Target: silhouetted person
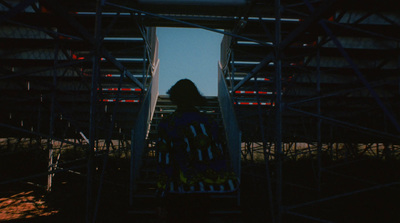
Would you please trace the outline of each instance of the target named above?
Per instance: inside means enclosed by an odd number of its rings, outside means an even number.
[[[206,114],[200,112],[195,106],[206,105],[206,100],[199,92],[193,82],[187,79],[182,79],[172,86],[168,93],[172,102],[177,105],[177,110],[172,114],[162,120],[158,127],[158,132],[159,136],[157,144],[157,170],[159,179],[157,184],[158,194],[167,210],[169,222],[173,223],[178,222],[207,222],[209,218],[210,199],[209,196],[212,193],[224,193],[231,192],[237,189],[237,181],[233,174],[228,168],[225,149],[222,142],[217,122],[211,118]]]

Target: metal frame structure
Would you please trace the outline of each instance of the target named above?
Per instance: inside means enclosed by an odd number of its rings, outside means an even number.
[[[158,49],[155,28],[144,27],[140,13],[123,13],[106,6],[104,1],[73,2],[69,1],[12,1],[6,0],[0,2],[1,73],[0,77],[2,110],[1,115],[2,161],[31,150],[39,154],[47,152],[48,167],[42,169],[34,167],[39,163],[27,162],[20,167],[25,175],[11,175],[1,179],[2,185],[18,182],[29,182],[39,186],[46,185],[47,191],[53,191],[53,177],[62,173],[71,173],[86,176],[86,206],[86,222],[95,222],[98,215],[103,185],[109,181],[105,175],[108,170],[107,163],[109,157],[130,156],[129,151],[133,150],[136,139],[146,132],[145,128],[139,130],[137,120],[148,121],[151,117],[143,116],[142,111],[148,108],[149,98],[154,100],[158,94]],[[129,183],[121,182],[126,189],[130,188]],[[14,138],[18,143],[14,147],[11,143]],[[78,155],[66,157],[78,150]],[[47,185],[42,179],[47,175]]]
[[[227,90],[219,89],[224,118],[236,116],[240,127],[242,146],[242,159],[249,155],[254,159],[259,153],[264,165],[263,175],[256,176],[265,180],[268,209],[264,217],[274,222],[282,222],[291,217],[309,219],[321,222],[335,221],[310,212],[312,205],[383,188],[391,189],[398,186],[397,179],[391,177],[377,182],[374,176],[366,180],[347,173],[345,167],[373,158],[385,161],[398,160],[399,138],[399,52],[399,20],[394,1],[386,1],[384,5],[377,1],[368,1],[361,4],[356,1],[322,0],[277,0],[273,1],[257,0],[247,1],[245,5],[207,5],[201,6],[180,4],[146,4],[142,2],[110,1],[98,1],[96,13],[89,14],[93,20],[90,28],[97,27],[92,33],[75,18],[85,18],[84,14],[73,15],[50,1],[36,1],[32,0],[13,5],[7,1],[1,1],[2,7],[7,9],[0,19],[0,25],[24,26],[26,30],[37,30],[53,42],[51,64],[35,71],[27,70],[15,70],[11,54],[3,54],[1,58],[7,66],[2,66],[2,90],[13,89],[17,87],[5,88],[4,80],[17,79],[25,80],[25,90],[31,91],[34,81],[22,79],[48,71],[50,93],[35,96],[37,102],[48,105],[49,123],[44,131],[42,122],[35,123],[34,131],[19,127],[14,122],[26,126],[26,119],[15,117],[15,112],[1,115],[9,118],[9,122],[0,124],[3,128],[47,139],[49,153],[52,158],[51,140],[81,146],[65,138],[80,138],[79,133],[72,137],[65,137],[51,126],[58,126],[57,113],[67,117],[70,111],[62,113],[57,105],[59,77],[69,73],[60,69],[66,67],[78,67],[82,64],[89,63],[92,71],[96,71],[104,58],[120,71],[120,85],[127,79],[144,91],[149,86],[157,61],[154,38],[149,27],[158,26],[192,27],[204,29],[225,35],[221,45],[220,86],[226,86]],[[135,72],[127,68],[104,47],[107,42],[99,28],[108,33],[118,20],[133,20],[139,28],[144,43],[141,82],[135,76]],[[90,108],[86,108],[92,121],[83,125],[90,128],[78,131],[88,143],[89,160],[94,157],[96,133],[105,127],[95,125],[98,87],[86,88],[91,97]],[[24,17],[18,16],[28,9],[42,16],[39,21],[44,22],[49,14],[57,14],[73,32],[56,28],[54,24],[45,26],[23,23]],[[65,38],[71,41],[81,41],[92,47],[89,56],[94,59],[91,63],[81,55],[69,54],[63,51]],[[328,191],[324,176],[350,179],[366,183],[355,188]],[[291,161],[308,160],[312,170],[308,181],[288,182],[295,174],[305,174],[304,168],[291,168]],[[130,148],[139,158],[143,143],[133,138],[138,130],[121,131],[122,138],[137,142],[138,148],[130,144]],[[291,191],[312,191],[311,195],[302,199],[288,200]],[[92,86],[98,85],[97,75],[90,75],[91,85],[86,81],[84,72],[75,71],[82,80],[77,82]],[[65,5],[94,9],[93,0],[86,4],[76,1],[66,1]],[[87,205],[88,223],[96,215],[94,206]],[[151,118],[150,102],[146,102],[141,113]],[[16,98],[14,94],[4,94],[3,104],[12,105],[8,100]],[[135,126],[146,134],[148,121]],[[42,118],[44,110],[38,108],[33,116]],[[67,59],[62,62],[58,52],[63,52]],[[135,178],[135,168],[132,164],[131,179]],[[94,198],[88,190],[88,201]],[[88,161],[88,174],[93,167]],[[104,20],[109,17],[111,21],[104,25]],[[110,140],[104,144],[108,151]],[[47,64],[43,61],[36,60],[37,64]],[[54,174],[59,169],[50,169]],[[226,108],[233,103],[234,108]],[[46,7],[41,10],[42,2]],[[89,131],[89,140],[85,135]],[[135,187],[132,180],[130,187]],[[4,43],[2,49],[8,48]],[[91,180],[88,176],[88,186]]]
[[[222,57],[225,74],[235,101],[238,118],[243,134],[244,145],[243,154],[254,158],[254,144],[262,144],[258,148],[267,166],[265,178],[267,182],[266,190],[273,188],[274,192],[269,196],[270,202],[269,208],[274,209],[270,217],[275,222],[285,221],[288,215],[322,222],[335,220],[309,214],[304,208],[317,204],[382,188],[399,185],[394,176],[385,182],[378,183],[374,175],[370,176],[369,183],[374,182],[372,188],[369,184],[362,185],[352,191],[343,190],[332,196],[333,191],[324,191],[324,177],[334,175],[341,179],[361,180],[356,176],[335,169],[336,165],[345,166],[353,162],[361,163],[389,150],[389,157],[379,157],[385,160],[398,159],[398,128],[399,111],[398,94],[399,79],[398,74],[398,34],[386,32],[398,24],[398,15],[388,5],[384,6],[374,1],[369,2],[361,6],[354,2],[330,1],[278,1],[273,2],[254,1],[260,14],[257,18],[244,17],[238,24],[240,30],[234,30],[244,36],[266,41],[270,46],[263,46],[255,42],[250,42],[226,36],[223,42]],[[291,160],[299,160],[308,158],[316,169],[310,182],[287,182],[288,175],[304,175],[302,167],[297,172],[289,167]],[[311,196],[306,198],[298,204],[289,204],[290,190],[299,190],[299,188],[311,189],[318,198],[310,202]]]

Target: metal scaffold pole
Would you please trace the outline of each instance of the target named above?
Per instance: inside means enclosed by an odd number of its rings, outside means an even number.
[[[53,178],[54,173],[50,173],[54,170],[53,157],[54,150],[53,145],[54,130],[55,108],[56,91],[57,79],[57,70],[55,67],[53,70],[53,83],[51,97],[51,103],[50,120],[50,124],[49,137],[47,143],[47,148],[49,152],[48,157],[48,169],[49,173],[47,179],[47,191],[49,192],[52,190]],[[56,42],[56,48],[54,52],[54,66],[56,66],[58,62],[59,45]]]
[[[318,119],[317,124],[317,159],[318,165],[317,184],[317,188],[319,193],[321,193],[321,184],[322,164],[322,133],[321,135],[322,127],[322,119]],[[321,93],[321,81],[320,60],[320,48],[318,44],[316,60],[317,60],[317,69],[316,90],[317,96],[320,97]],[[318,98],[317,103],[317,114],[321,116],[321,100],[322,99]]]
[[[133,128],[131,129],[130,154],[130,175],[129,194],[129,205],[131,206],[133,205],[134,189],[134,168],[135,157],[135,153],[134,149],[135,149],[134,143],[135,143],[134,133],[135,133]]]
[[[276,125],[275,129],[276,133],[275,152],[276,166],[276,201],[277,211],[275,219],[276,222],[279,223],[282,221],[282,161],[283,157],[282,146],[282,81],[282,77],[281,50],[280,46],[281,42],[281,9],[280,0],[275,0],[275,55],[275,66],[276,98]]]
[[[100,62],[101,54],[100,56],[101,28],[101,20],[103,0],[97,0],[96,12],[95,29],[95,34],[92,60],[93,58],[93,67],[91,89],[90,116],[89,139],[89,147],[87,153],[88,158],[87,165],[87,186],[86,190],[87,194],[86,207],[86,223],[92,222],[94,215],[94,201],[93,188],[94,162],[96,135],[96,129],[97,97],[97,91],[100,72]]]

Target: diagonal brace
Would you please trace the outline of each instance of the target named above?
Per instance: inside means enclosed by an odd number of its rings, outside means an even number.
[[[400,138],[399,136],[369,128],[351,123],[324,116],[306,111],[295,108],[289,106],[285,106],[285,110],[286,109],[303,114],[309,116],[324,120],[325,121],[337,124],[338,125],[349,128],[356,129],[363,131],[370,134],[377,135],[384,137],[400,142]]]
[[[4,15],[0,16],[0,24],[4,21],[9,19],[15,16],[22,11],[32,4],[38,0],[27,0],[20,2],[18,5],[12,8]]]
[[[336,0],[326,0],[328,1],[323,1],[323,2],[319,8],[303,21],[303,23],[294,30],[281,42],[280,47],[279,45],[281,51],[282,50],[288,46],[291,43],[300,35],[309,28],[311,24],[318,22],[325,12],[331,9]]]
[[[46,3],[49,4],[56,14],[60,16],[69,22],[69,24],[73,27],[81,34],[84,39],[88,41],[91,45],[95,45],[95,40],[93,36],[88,32],[86,28],[82,25],[73,17],[60,7],[60,5],[55,2],[50,0],[46,0]],[[136,78],[125,68],[123,64],[116,60],[114,56],[108,51],[102,47],[100,49],[100,53],[109,61],[115,65],[120,71],[125,73],[127,77],[129,77],[139,88],[144,89],[144,85]]]
[[[340,42],[332,32],[323,20],[322,21],[321,19],[320,24],[325,31],[330,37],[342,55],[353,69],[354,71],[357,75],[360,80],[364,85],[370,92],[372,96],[379,106],[380,106],[384,113],[389,119],[395,127],[398,132],[400,133],[400,127],[395,117],[387,108],[382,101],[379,96],[364,76],[358,67],[349,56]]]
[[[329,1],[324,1],[323,3],[316,12],[311,15],[298,27],[287,36],[279,45],[279,50],[283,50],[285,48],[292,42],[308,28],[311,24],[315,23],[322,17],[325,12],[331,8],[333,4],[336,0],[327,0]],[[252,71],[248,73],[246,77],[233,88],[233,92],[237,90],[242,86],[250,79],[258,73],[260,69],[261,69],[267,64],[273,60],[274,55],[272,52],[266,56]]]
[[[258,73],[261,69],[272,61],[274,56],[273,52],[271,52],[255,67],[248,73],[246,77],[237,84],[232,90],[232,92],[234,92],[240,88],[242,86],[249,80]]]

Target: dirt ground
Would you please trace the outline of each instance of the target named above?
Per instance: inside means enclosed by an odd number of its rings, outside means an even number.
[[[0,221],[8,221],[20,219],[30,219],[38,217],[45,217],[57,214],[60,211],[56,210],[51,210],[47,205],[44,198],[44,195],[35,194],[33,190],[29,191],[25,191],[19,192],[20,191],[10,192],[10,195],[6,195],[7,197],[0,198]]]
[[[305,161],[289,162],[284,164],[283,173],[285,183],[282,186],[282,201],[285,207],[289,207],[281,222],[354,222],[400,222],[400,206],[398,202],[400,198],[400,161],[367,160],[355,162],[324,171],[321,180],[321,191],[316,191],[315,161],[307,160]],[[86,177],[72,173],[57,173],[54,178],[53,192],[47,193],[44,187],[39,187],[35,184],[45,185],[46,177],[32,179],[30,184],[23,182],[0,185],[0,222],[12,223],[17,222],[85,222],[86,210]],[[106,180],[102,183],[100,196],[98,196],[99,181],[95,181],[94,199],[98,202],[97,222],[143,222],[142,220],[129,214],[128,187],[129,171],[122,168],[125,164],[109,163],[109,167],[116,170],[106,174]],[[236,223],[271,222],[271,215],[275,210],[271,209],[270,200],[274,204],[276,196],[272,194],[273,198],[269,200],[268,185],[264,164],[250,165],[244,164],[243,169],[241,192],[241,206],[242,214],[237,218]],[[275,191],[276,184],[274,171],[272,171],[271,180],[272,191]],[[289,209],[295,205],[317,200],[321,201],[300,207]]]

